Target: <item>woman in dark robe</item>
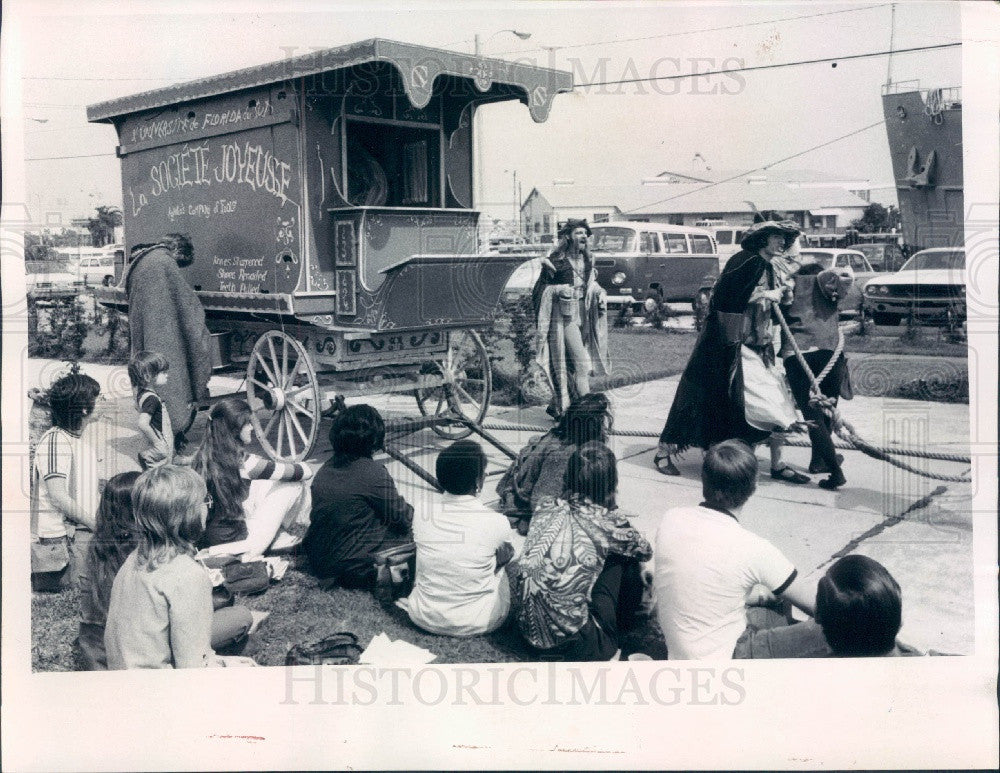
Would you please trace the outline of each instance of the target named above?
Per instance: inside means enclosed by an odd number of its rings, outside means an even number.
[[[747,348],[769,368],[775,361],[771,305],[780,302],[786,294],[783,272],[773,264],[774,259],[791,247],[801,231],[792,223],[768,221],[751,226],[741,242],[741,250],[729,259],[714,288],[705,325],[683,374],[661,436],[653,465],[663,474],[680,475],[671,458],[694,445],[704,449],[715,443],[734,438],[743,440],[752,446],[767,439],[772,432],[747,423],[742,349]],[[809,480],[788,467],[771,471],[774,477],[798,483]]]

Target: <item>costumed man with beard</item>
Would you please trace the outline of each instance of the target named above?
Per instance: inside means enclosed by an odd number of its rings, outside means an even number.
[[[208,384],[211,373],[210,335],[206,326],[204,308],[180,269],[193,263],[193,249],[190,239],[182,234],[168,234],[160,243],[149,245],[136,245],[125,273],[125,286],[128,299],[132,356],[143,351],[160,353],[169,363],[169,379],[159,393],[175,431],[175,448],[180,450],[185,442],[185,434],[193,422],[196,414],[195,403],[209,399]]]
[[[537,363],[545,372],[552,387],[553,397],[547,411],[557,421],[572,401],[589,393],[590,374],[603,375],[608,372],[606,294],[597,282],[597,274],[587,241],[592,232],[585,219],[570,219],[558,230],[559,242],[555,250],[546,258],[542,258],[542,270],[532,294],[537,324]]]
[[[742,250],[729,259],[714,288],[705,325],[682,376],[654,458],[654,466],[663,474],[680,475],[671,458],[694,445],[703,449],[723,440],[740,439],[752,446],[769,438],[773,432],[783,432],[798,420],[792,396],[775,366],[775,342],[780,334],[773,316],[773,305],[791,300],[790,282],[779,256],[793,245],[801,230],[792,222],[767,221],[750,226],[741,243]],[[806,483],[810,479],[780,462],[780,444],[773,444],[771,477],[792,483]]]

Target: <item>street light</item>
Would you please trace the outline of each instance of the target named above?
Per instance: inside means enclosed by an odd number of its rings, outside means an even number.
[[[474,152],[476,160],[476,180],[477,199],[473,204],[480,207],[484,197],[483,188],[484,184],[483,175],[482,129],[480,119],[474,118]],[[512,34],[521,40],[527,40],[531,38],[531,33],[510,29],[502,29],[494,32],[486,38],[485,42],[481,43],[480,34],[474,34],[474,51],[476,56],[480,56],[484,47],[497,35],[505,33]]]
[[[499,34],[506,33],[510,33],[522,40],[527,40],[531,38],[531,33],[510,29],[503,29],[495,32],[486,38],[485,44],[489,42],[492,38]],[[481,46],[479,34],[474,34],[474,51],[477,56],[481,55],[482,46]]]

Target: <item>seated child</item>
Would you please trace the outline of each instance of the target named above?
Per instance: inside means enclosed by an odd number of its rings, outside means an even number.
[[[495,630],[505,621],[510,608],[510,590],[504,566],[513,556],[511,525],[503,515],[487,507],[477,499],[485,479],[486,457],[479,443],[462,439],[439,453],[436,463],[437,478],[445,493],[416,514],[413,521],[413,533],[416,546],[416,566],[414,588],[409,597],[399,602],[414,624],[432,633],[454,636],[475,636]]]
[[[615,456],[603,443],[595,442],[580,447],[569,459],[561,497],[542,500],[532,518],[518,567],[521,606],[517,614],[520,631],[529,644],[546,655],[568,661],[594,661],[615,659],[619,652],[618,631],[634,624],[642,601],[643,586],[640,562],[649,560],[652,550],[647,541],[613,505],[618,480]]]
[[[372,589],[375,582],[374,553],[412,542],[411,522],[414,510],[398,492],[391,476],[382,463],[373,460],[373,456],[384,445],[385,425],[379,413],[368,404],[349,406],[334,416],[330,432],[333,455],[320,468],[312,484],[313,503],[309,527],[303,543],[312,573],[325,582],[336,582],[346,587]]]
[[[136,548],[135,519],[132,506],[132,491],[140,473],[133,471],[117,474],[109,480],[102,494],[96,517],[96,527],[87,556],[86,570],[80,584],[80,605],[81,619],[77,644],[87,671],[107,670],[107,663],[104,642],[106,620],[112,585],[116,575],[127,557]]]
[[[165,386],[168,380],[169,363],[161,353],[144,351],[136,354],[129,362],[128,373],[132,385],[137,408],[139,412],[138,429],[148,442],[150,447],[140,452],[138,458],[142,469],[172,462],[174,453],[174,437],[169,414],[164,408],[163,402],[156,390]]]
[[[529,442],[497,484],[497,493],[500,499],[500,508],[522,535],[527,534],[528,524],[534,509],[542,499],[558,497],[563,492],[563,481],[569,458],[584,444],[596,441],[604,443],[613,422],[607,397],[601,393],[590,393],[573,401],[568,407],[555,428]]]
[[[134,485],[132,500],[136,521],[136,549],[127,557],[112,584],[105,631],[106,664],[110,670],[145,668],[192,668],[224,665],[212,650],[239,646],[253,632],[262,616],[238,605],[213,612],[212,583],[205,568],[194,559],[194,543],[200,536],[207,517],[208,499],[204,481],[191,468],[165,464],[142,473]]]
[[[758,471],[756,458],[748,445],[738,440],[727,440],[706,450],[702,471],[704,502],[697,506],[672,508],[663,515],[657,532],[654,555],[654,589],[658,616],[670,659],[731,659],[738,641],[748,625],[745,597],[758,583],[812,616],[814,594],[804,589],[793,564],[771,543],[747,530],[738,523],[739,512],[755,490]]]
[[[758,631],[742,638],[735,656],[741,658],[856,657],[878,657],[916,654],[913,649],[896,641],[901,622],[902,597],[899,585],[888,571],[879,562],[862,555],[847,555],[833,564],[818,583],[815,607],[815,620]]]
[[[72,373],[57,379],[48,392],[53,425],[38,441],[33,462],[31,531],[32,543],[32,589],[38,591],[57,591],[78,585],[95,524],[95,515],[99,501],[98,484],[97,451],[91,439],[84,439],[84,429],[91,420],[100,390],[99,384],[90,376]]]
[[[248,402],[239,398],[228,398],[215,404],[211,410],[205,440],[194,458],[193,467],[205,479],[211,500],[208,522],[199,546],[207,549],[210,555],[240,555],[244,561],[259,560],[269,548],[289,547],[297,541],[284,531],[309,509],[309,487],[305,484],[314,474],[306,464],[277,462],[248,452],[247,447],[254,441]]]

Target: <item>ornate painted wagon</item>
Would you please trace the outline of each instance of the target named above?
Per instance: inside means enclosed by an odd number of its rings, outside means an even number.
[[[219,368],[246,369],[246,394],[260,442],[275,458],[302,459],[314,447],[323,408],[335,396],[413,391],[421,414],[442,418],[433,428],[449,438],[468,434],[470,425],[443,420],[452,417],[481,423],[491,396],[490,364],[477,328],[489,322],[509,275],[522,259],[477,252],[478,212],[473,209],[473,125],[477,106],[520,99],[536,122],[545,121],[555,95],[572,88],[570,73],[376,39],[92,105],[87,112],[89,121],[112,123],[117,131],[122,170],[126,251],[175,231],[191,235],[196,261],[183,271],[204,305]],[[97,289],[98,301],[126,311],[127,301],[119,275],[117,286]]]

